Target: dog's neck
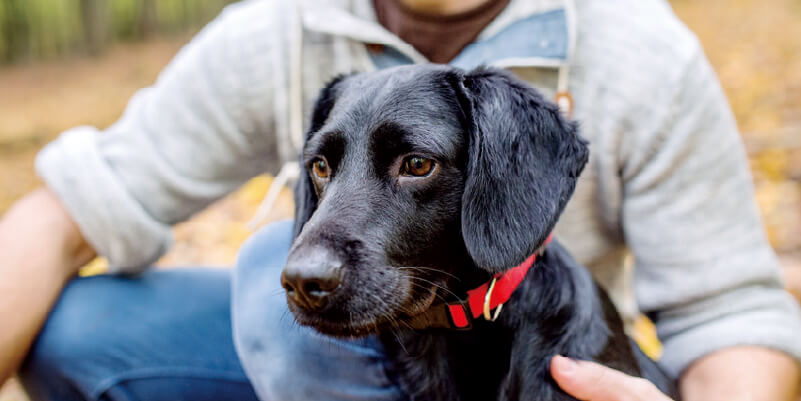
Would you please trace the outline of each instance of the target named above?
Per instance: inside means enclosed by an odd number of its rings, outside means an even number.
[[[525,280],[529,270],[543,255],[547,246],[553,240],[550,235],[531,255],[518,265],[488,277],[489,273],[485,270],[474,267],[468,271],[480,272],[479,277],[483,277],[478,285],[472,287],[469,283],[477,282],[475,278],[462,277],[466,279],[463,283],[459,279],[460,287],[449,286],[449,289],[441,289],[447,294],[440,294],[441,299],[450,301],[435,303],[424,312],[411,318],[408,322],[409,326],[415,329],[438,328],[447,328],[461,330],[471,330],[474,319],[482,318],[488,321],[496,320],[504,305],[511,297],[521,283]]]
[[[570,255],[558,244],[554,244],[532,268],[516,294],[510,299],[498,322],[517,329],[525,327],[538,333],[545,339],[557,339],[556,347],[566,346],[571,353],[596,355],[601,349],[580,348],[586,344],[604,344],[604,341],[575,342],[578,348],[572,349],[574,340],[595,333],[602,335],[607,335],[605,315],[599,290],[589,271],[574,261]]]
[[[398,330],[390,335],[382,336],[387,348],[398,362],[397,372],[408,392],[418,394],[420,399],[452,399],[441,395],[453,392],[460,395],[469,394],[476,397],[453,397],[453,399],[494,399],[498,388],[507,388],[508,382],[516,377],[547,377],[549,360],[553,355],[560,354],[583,359],[592,359],[605,353],[628,352],[625,348],[628,344],[613,344],[614,350],[608,350],[610,334],[623,330],[621,324],[608,321],[603,305],[607,300],[596,286],[589,272],[573,260],[561,246],[553,244],[528,272],[526,278],[507,303],[497,320],[492,323],[478,318],[471,330],[433,329],[420,331]],[[544,385],[530,391],[543,395],[542,399],[551,399],[555,387]],[[429,361],[421,364],[431,370],[404,369],[404,366],[421,366],[420,359]],[[522,368],[526,371],[506,371],[510,367]],[[458,380],[445,380],[455,374]],[[482,366],[481,371],[475,371],[475,366]]]

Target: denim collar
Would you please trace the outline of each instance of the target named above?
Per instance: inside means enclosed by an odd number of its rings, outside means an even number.
[[[562,67],[569,64],[575,43],[575,22],[573,0],[512,0],[505,10],[480,33],[476,41],[465,48],[450,64],[467,69],[483,64],[506,68],[513,67]],[[427,63],[426,58],[410,45],[388,31],[377,22],[371,0],[353,0],[345,2],[323,2],[303,0],[300,7],[304,30],[349,38],[367,44],[380,44],[391,48],[409,63]]]

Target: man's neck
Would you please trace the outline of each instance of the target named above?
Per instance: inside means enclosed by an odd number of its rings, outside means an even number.
[[[459,14],[477,8],[490,0],[400,0],[403,5],[416,12],[435,15],[444,16]]]

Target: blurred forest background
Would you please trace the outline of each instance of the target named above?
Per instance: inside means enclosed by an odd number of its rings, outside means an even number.
[[[184,32],[202,25],[219,12],[223,5],[234,0],[0,0],[0,61],[5,62],[43,60],[77,54],[101,55],[115,42],[147,39],[159,34]]]
[[[116,120],[135,89],[150,85],[167,62],[193,34],[232,0],[0,0],[0,189],[0,213],[7,209],[13,200],[41,184],[33,173],[33,160],[38,150],[62,131],[78,125],[108,126]],[[698,35],[720,77],[736,115],[749,154],[759,203],[771,241],[781,256],[791,282],[800,282],[801,262],[801,0],[671,0],[675,12]],[[254,179],[243,188],[176,229],[176,244],[160,265],[231,265],[238,245],[250,234],[243,224],[251,217],[271,180],[264,177]],[[268,220],[287,218],[292,214],[291,195],[285,190]],[[26,401],[14,382],[0,392],[0,401]],[[102,270],[102,261],[97,261],[88,271]]]

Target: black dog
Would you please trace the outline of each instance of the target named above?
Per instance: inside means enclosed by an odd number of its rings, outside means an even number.
[[[301,175],[296,191],[295,239],[282,278],[289,305],[298,322],[333,336],[356,336],[377,333],[392,357],[400,386],[415,400],[573,400],[559,389],[549,375],[550,358],[556,354],[595,361],[633,375],[645,376],[675,397],[670,383],[624,334],[622,324],[610,301],[584,268],[578,265],[557,242],[544,246],[588,158],[587,144],[578,136],[576,124],[563,118],[558,109],[527,85],[498,70],[480,69],[470,72],[443,66],[412,66],[336,78],[323,90],[316,104],[301,159],[308,172]]]

